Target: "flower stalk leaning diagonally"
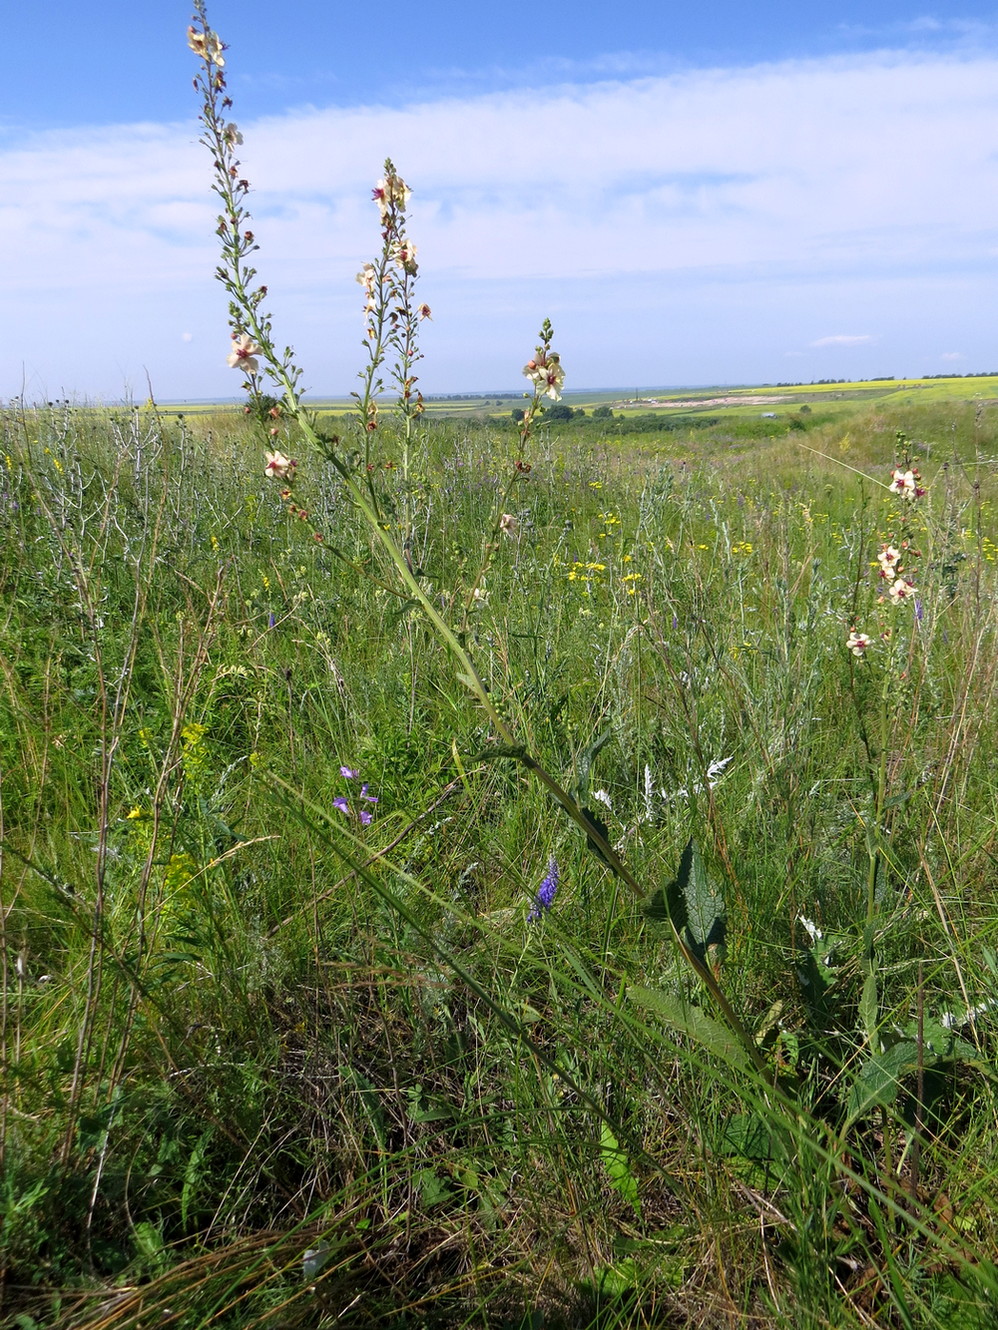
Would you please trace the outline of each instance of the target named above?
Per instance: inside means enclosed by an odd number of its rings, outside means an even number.
[[[202,63],[193,85],[202,98],[200,140],[209,150],[214,166],[213,190],[223,204],[217,227],[223,255],[215,274],[229,296],[229,321],[239,347],[255,350],[241,359],[262,361],[267,373],[283,392],[283,410],[316,455],[322,457],[336,470],[347,494],[396,573],[399,585],[392,591],[402,599],[414,602],[454,660],[458,680],[469,690],[499,740],[495,753],[516,760],[532,774],[584,833],[603,861],[637,897],[645,897],[644,889],[581,805],[524,746],[507,722],[483,682],[461,638],[428,595],[408,563],[404,549],[382,522],[373,496],[359,480],[356,468],[338,447],[338,440],[325,437],[314,416],[303,405],[298,387],[301,373],[290,347],[277,354],[270,318],[262,308],[268,288],[253,285],[257,273],[246,258],[257,249],[245,201],[249,188],[234,154],[241,137],[226,115],[232,104],[223,72],[225,47],[208,23],[205,0],[193,0],[197,23],[188,30],[188,44]],[[686,944],[673,923],[672,932],[676,945],[708,990],[757,1070],[766,1075],[765,1061],[709,969]],[[550,339],[542,333],[543,364],[535,356],[531,377],[536,390],[521,437],[526,440],[541,395],[558,396],[563,375],[557,355],[550,351]],[[247,391],[259,403],[259,371],[244,363]],[[412,256],[399,250],[395,253],[403,268]]]

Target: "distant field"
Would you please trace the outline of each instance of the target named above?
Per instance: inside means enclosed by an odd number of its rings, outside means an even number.
[[[798,412],[801,406],[835,415],[851,414],[855,409],[879,402],[892,408],[932,403],[998,399],[998,375],[969,377],[896,379],[842,383],[725,386],[607,391],[567,391],[563,398],[568,406],[588,412],[599,406],[608,406],[616,414],[654,413],[687,415],[703,412],[731,417],[760,416],[773,411],[778,416]],[[428,416],[505,418],[521,403],[521,397],[499,393],[428,399],[426,406]],[[159,403],[162,413],[198,417],[221,412],[241,415],[244,406],[235,402]],[[350,397],[316,398],[311,405],[321,413],[348,414],[355,408]]]

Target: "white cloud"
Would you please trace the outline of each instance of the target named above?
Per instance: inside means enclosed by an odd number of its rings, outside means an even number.
[[[808,344],[808,327],[866,321],[882,333],[823,336],[809,346],[908,345],[913,335],[912,301],[923,301],[927,326],[938,304],[955,323],[949,334],[976,352],[957,321],[984,317],[998,214],[998,60],[884,53],[509,93],[391,108],[310,109],[241,125],[262,277],[274,292],[280,339],[298,337],[310,380],[326,391],[348,388],[357,347],[360,313],[353,275],[378,242],[369,190],[388,154],[413,186],[413,236],[419,245],[425,295],[435,309],[423,385],[437,388],[513,384],[522,344],[546,313],[564,312],[558,332],[584,337],[576,363],[606,366],[597,382],[620,383],[641,364],[644,383],[685,378],[691,346],[718,350],[717,378],[743,372],[720,361],[732,345],[769,347],[774,366],[787,343]],[[217,261],[209,168],[191,125],[141,125],[43,135],[0,153],[6,202],[0,206],[0,245],[13,257],[4,286],[18,307],[4,334],[7,365],[28,361],[40,384],[115,393],[114,375],[136,379],[145,360],[165,379],[160,394],[236,392],[236,386],[213,361],[194,379],[190,353],[166,350],[186,327],[202,346],[225,343],[224,298],[210,280]],[[58,328],[91,329],[87,347],[52,334]]]

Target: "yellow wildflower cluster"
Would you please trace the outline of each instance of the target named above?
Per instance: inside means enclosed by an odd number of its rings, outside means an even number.
[[[599,575],[606,570],[606,564],[598,562],[585,562],[576,560],[570,565],[567,577],[569,581],[580,581],[589,584],[594,582],[598,584],[601,580]]]
[[[188,884],[198,873],[198,865],[192,856],[186,852],[171,855],[165,869],[164,878],[164,888],[171,893],[177,891]]]
[[[732,554],[738,556],[747,557],[753,553],[753,546],[750,542],[744,541],[739,541],[732,544]]]

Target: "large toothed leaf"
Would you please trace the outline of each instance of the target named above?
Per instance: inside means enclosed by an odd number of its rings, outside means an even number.
[[[711,879],[695,842],[691,838],[684,849],[676,878],[663,890],[656,891],[646,905],[645,910],[652,918],[663,919],[670,918],[686,944],[701,962],[706,962],[709,949],[723,947],[726,933],[725,905],[721,893]]]
[[[744,1048],[732,1031],[698,1007],[678,996],[660,991],[632,986],[627,993],[632,1002],[655,1015],[678,1032],[685,1035],[730,1064],[742,1068],[748,1066],[748,1058]]]

